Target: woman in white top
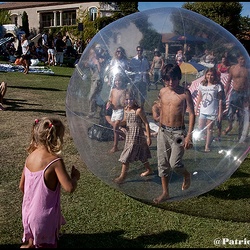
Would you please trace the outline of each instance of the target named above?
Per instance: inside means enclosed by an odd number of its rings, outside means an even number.
[[[118,47],[116,50],[114,55],[110,62],[109,67],[109,77],[108,84],[112,89],[114,86],[114,80],[117,73],[121,73],[125,75],[126,75],[126,71],[128,71],[129,67],[129,61],[127,57],[125,49],[122,47]]]
[[[216,68],[208,68],[205,73],[205,78],[201,82],[198,88],[198,97],[195,109],[195,113],[198,114],[199,105],[200,105],[199,120],[199,131],[203,131],[206,126],[206,137],[205,152],[210,152],[210,146],[212,142],[213,138],[213,127],[215,121],[221,122],[222,118],[222,94],[223,94]]]
[[[27,74],[28,74],[29,70],[30,62],[30,52],[28,38],[27,40],[26,34],[22,34],[21,39],[22,54],[21,58],[21,62],[24,68],[24,72],[22,73]]]

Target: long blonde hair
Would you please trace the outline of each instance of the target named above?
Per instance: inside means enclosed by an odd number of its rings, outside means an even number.
[[[215,67],[211,67],[213,68],[207,68],[205,71],[204,76],[205,76],[203,80],[201,81],[201,85],[206,86],[208,85],[208,80],[206,78],[206,74],[209,72],[213,73],[214,77],[213,81],[212,83],[214,84],[219,83],[220,80],[218,76],[218,73]]]
[[[27,37],[26,34],[22,34],[21,39],[21,43],[23,43],[26,39],[27,41]]]
[[[40,119],[35,119],[32,129],[31,134],[31,141],[27,150],[29,154],[30,153],[33,152],[40,145],[41,145],[45,146],[49,153],[56,155],[60,154],[62,149],[64,132],[65,132],[65,127],[63,123],[58,119],[56,118],[52,118],[44,117]]]

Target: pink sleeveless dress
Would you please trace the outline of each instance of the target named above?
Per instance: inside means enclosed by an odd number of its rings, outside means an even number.
[[[33,245],[45,244],[43,243],[54,245],[56,248],[58,236],[61,225],[66,223],[61,213],[60,200],[60,192],[61,186],[59,182],[55,191],[48,189],[44,181],[44,174],[47,168],[49,168],[52,163],[61,159],[62,158],[57,158],[49,163],[44,170],[39,171],[35,172],[31,172],[28,168],[24,168],[25,181],[24,186],[24,193],[22,207],[22,219],[24,231],[23,236],[23,242],[28,241],[31,237],[33,240]]]

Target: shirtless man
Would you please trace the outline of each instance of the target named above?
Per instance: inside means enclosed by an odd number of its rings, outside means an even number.
[[[115,77],[114,82],[114,86],[111,91],[109,99],[108,103],[107,101],[106,109],[112,108],[112,113],[110,121],[107,121],[113,126],[114,136],[114,143],[112,148],[109,153],[113,153],[119,150],[118,148],[118,144],[119,134],[121,134],[119,131],[120,122],[123,120],[124,114],[125,95],[126,87],[126,81],[122,74],[117,74]]]
[[[182,190],[186,190],[190,187],[191,177],[190,173],[187,171],[182,162],[182,158],[184,154],[184,149],[188,149],[192,147],[192,133],[195,122],[195,117],[193,101],[189,90],[179,85],[179,83],[182,77],[181,71],[178,65],[168,64],[164,66],[162,73],[162,78],[166,86],[160,90],[159,96],[161,108],[160,113],[160,128],[158,133],[157,142],[158,171],[158,175],[161,177],[162,189],[162,194],[153,200],[155,204],[158,204],[166,201],[169,197],[169,191],[168,187],[169,183],[169,177],[171,169],[177,173],[183,176]],[[188,113],[189,119],[188,131],[185,130],[185,122],[184,117],[187,109]]]
[[[228,126],[224,132],[222,134],[226,135],[231,131],[233,127],[234,116],[237,112],[238,121],[239,123],[238,138],[240,139],[242,132],[244,120],[244,108],[249,106],[249,95],[248,97],[249,92],[249,72],[245,65],[245,58],[241,55],[239,55],[237,59],[238,63],[230,67],[228,79],[225,88],[225,92],[226,96],[228,96],[231,83],[232,81],[232,89],[229,101],[229,105],[227,117],[228,119]]]

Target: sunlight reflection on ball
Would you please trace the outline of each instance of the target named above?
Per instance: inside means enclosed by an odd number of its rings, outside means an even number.
[[[237,63],[237,54],[241,53],[245,57],[247,66],[249,70],[249,57],[246,51],[239,41],[230,33],[214,22],[196,13],[180,8],[159,8],[133,14],[120,19],[103,28],[90,42],[83,53],[70,80],[67,92],[66,103],[66,112],[71,134],[81,158],[91,172],[107,184],[131,197],[147,203],[152,203],[153,199],[161,194],[162,190],[160,176],[158,178],[156,137],[152,137],[152,144],[150,148],[152,156],[150,162],[155,174],[145,177],[140,177],[140,173],[145,170],[142,163],[138,162],[130,164],[127,180],[121,185],[114,184],[113,179],[119,175],[121,170],[121,164],[118,160],[124,145],[124,140],[120,139],[118,145],[120,151],[113,153],[108,152],[113,147],[112,130],[104,118],[105,106],[110,94],[112,83],[108,80],[116,74],[115,69],[110,67],[110,61],[118,47],[123,47],[129,60],[136,55],[136,46],[141,45],[144,49],[144,53],[152,63],[154,48],[158,48],[164,57],[166,63],[173,62],[175,54],[180,48],[186,49],[189,44],[192,50],[192,61],[207,67],[212,67],[199,59],[206,49],[213,51],[219,62],[223,54],[229,52],[232,65]],[[205,144],[204,132],[200,133],[197,129],[198,117],[196,117],[196,123],[193,135],[193,148],[185,151],[183,161],[185,166],[192,175],[190,189],[182,191],[181,187],[183,178],[175,173],[171,174],[169,187],[170,197],[169,202],[183,200],[200,195],[209,191],[221,184],[231,176],[244,160],[249,152],[249,137],[248,133],[249,110],[246,108],[245,115],[244,130],[246,137],[241,144],[238,138],[239,125],[236,119],[233,125],[233,130],[227,135],[222,135],[221,141],[212,141],[211,152],[207,153],[203,152]],[[182,68],[183,76],[180,84],[187,84],[191,92],[194,102],[197,96],[197,79],[201,80],[204,71],[197,69],[197,72],[190,72]],[[153,121],[151,110],[152,104],[156,100],[162,84],[158,84],[158,91],[154,86],[150,86],[151,90],[147,92],[145,109],[149,121]],[[107,128],[111,140],[99,141],[94,138],[96,130],[92,129],[93,125],[99,125],[103,128]],[[99,82],[99,76],[91,73],[95,70],[92,66],[95,53],[103,62],[101,80]],[[128,86],[133,85],[133,74],[129,71],[125,71]],[[227,127],[227,121],[225,116],[222,123],[223,129]],[[227,74],[221,74],[221,80],[224,84]],[[214,129],[214,136],[217,136],[217,128],[215,124]]]

